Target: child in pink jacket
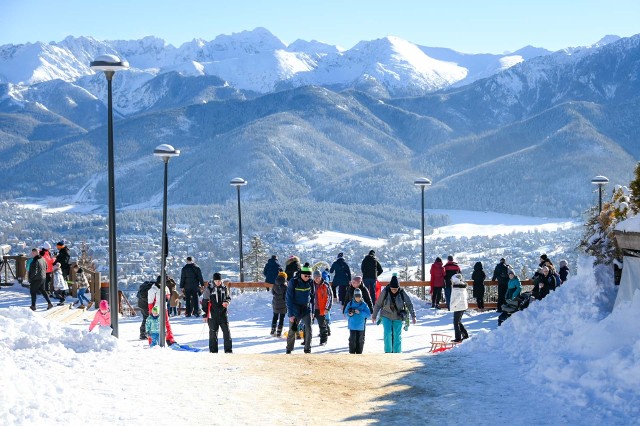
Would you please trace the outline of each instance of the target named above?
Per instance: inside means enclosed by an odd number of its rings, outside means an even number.
[[[96,325],[101,325],[101,333],[104,326],[104,330],[111,330],[111,317],[109,307],[107,300],[101,300],[99,305],[99,309],[95,312],[94,318],[89,327],[90,333]]]

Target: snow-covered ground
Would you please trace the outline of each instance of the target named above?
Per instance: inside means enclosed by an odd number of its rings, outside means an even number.
[[[29,311],[28,291],[17,285],[0,289],[0,415],[2,425],[79,423],[132,425],[192,423],[225,424],[330,424],[338,422],[394,424],[532,424],[621,425],[640,423],[640,293],[612,311],[616,290],[607,271],[592,268],[586,258],[566,284],[545,299],[516,314],[498,328],[496,312],[470,312],[462,319],[472,337],[456,348],[434,356],[428,352],[431,332],[452,333],[452,313],[434,312],[416,298],[418,322],[403,334],[403,354],[383,354],[381,326],[368,325],[364,355],[348,355],[346,323],[335,307],[333,312],[332,335],[324,348],[314,336],[311,355],[304,354],[297,343],[293,355],[285,355],[285,340],[269,337],[271,313],[269,292],[237,294],[230,309],[234,354],[189,353],[160,348],[147,349],[145,343],[137,339],[140,318],[120,318],[120,339],[87,330],[92,311],[68,324],[45,318],[45,307],[40,298],[36,313]],[[207,349],[207,330],[200,318],[171,318],[177,342]]]

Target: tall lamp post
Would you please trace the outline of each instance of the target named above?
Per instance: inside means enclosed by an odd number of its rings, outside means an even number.
[[[163,212],[162,227],[161,275],[161,283],[160,294],[165,296],[166,288],[166,264],[167,242],[167,198],[168,176],[168,162],[171,157],[179,156],[180,152],[172,146],[167,144],[162,144],[157,146],[153,152],[154,156],[161,158],[164,162]],[[166,338],[166,302],[161,295],[160,311],[159,315],[160,319],[159,342],[160,347],[164,347]]]
[[[602,212],[602,189],[604,185],[606,185],[609,181],[609,179],[604,176],[598,175],[592,179],[591,183],[598,186],[599,198],[599,208],[598,212]]]
[[[422,177],[414,180],[414,185],[421,188],[421,237],[422,235],[421,244],[422,249],[421,256],[421,281],[425,282],[425,210],[424,195],[425,187],[430,186],[431,182],[428,178]],[[423,300],[427,290],[423,287]]]
[[[115,184],[114,161],[113,132],[112,89],[112,79],[116,71],[125,70],[129,67],[128,62],[122,61],[117,57],[113,55],[101,55],[89,64],[94,71],[104,71],[108,85],[108,222],[109,244],[109,278],[110,282],[109,293],[109,304],[113,313],[111,317],[112,336],[119,337],[118,324],[118,315],[119,309],[118,302],[117,275],[116,238],[115,213]]]
[[[248,182],[241,178],[235,178],[230,181],[230,185],[236,187],[237,191],[238,218],[239,236],[239,258],[240,278],[240,282],[244,282],[244,271],[243,260],[242,237],[242,224],[241,215],[240,192],[240,187],[246,185]]]

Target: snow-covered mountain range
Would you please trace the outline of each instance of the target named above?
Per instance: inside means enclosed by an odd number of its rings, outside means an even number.
[[[140,40],[122,41],[100,41],[90,37],[68,37],[59,42],[0,46],[0,82],[25,87],[57,79],[76,84],[97,96],[100,89],[91,83],[93,73],[88,64],[97,56],[103,54],[114,54],[130,63],[131,69],[124,81],[114,86],[116,91],[132,94],[146,82],[161,74],[176,72],[184,76],[212,75],[221,78],[234,88],[264,94],[282,87],[297,87],[307,85],[317,85],[350,88],[376,87],[377,92],[389,96],[421,95],[457,84],[465,84],[493,74],[532,57],[551,53],[543,49],[526,48],[513,54],[497,55],[469,55],[447,49],[423,47],[393,36],[371,41],[363,41],[347,51],[320,42],[297,40],[288,46],[263,27],[229,35],[221,35],[210,41],[195,39],[177,48],[156,37],[146,37]],[[123,105],[120,112],[135,112],[144,105]]]
[[[131,70],[117,73],[114,78],[118,176],[125,183],[117,195],[122,206],[143,206],[158,199],[160,179],[149,182],[148,155],[158,143],[170,143],[184,152],[171,168],[178,176],[170,187],[172,201],[184,204],[223,203],[229,200],[228,179],[239,176],[254,182],[247,196],[254,200],[291,200],[292,193],[309,201],[384,205],[414,201],[413,178],[426,175],[434,181],[428,197],[434,208],[461,208],[555,216],[577,215],[590,203],[588,191],[566,191],[600,174],[625,185],[640,154],[635,135],[640,113],[640,35],[622,39],[610,35],[594,45],[551,52],[529,46],[505,55],[469,55],[448,49],[419,46],[393,36],[359,43],[347,51],[318,42],[296,41],[288,46],[263,28],[210,40],[194,40],[176,48],[157,38],[105,42],[86,37],[69,37],[59,43],[0,46],[0,179],[5,183],[0,193],[8,197],[54,195],[96,201],[104,196],[106,93],[105,77],[90,70],[87,64],[100,54],[111,53],[129,61]],[[48,181],[35,186],[29,184],[34,168],[69,170],[62,186]],[[495,197],[497,192],[507,192],[510,197]]]

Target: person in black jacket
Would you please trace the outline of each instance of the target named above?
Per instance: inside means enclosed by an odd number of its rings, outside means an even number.
[[[361,268],[363,281],[365,285],[369,291],[371,298],[374,304],[376,303],[376,295],[375,291],[377,278],[384,271],[377,259],[376,254],[374,250],[370,250],[367,256],[364,257],[361,263]]]
[[[31,253],[32,259],[29,267],[28,276],[29,286],[31,298],[31,304],[30,309],[35,312],[36,308],[36,297],[38,293],[42,294],[48,304],[47,309],[51,309],[53,306],[45,289],[46,273],[47,265],[45,260],[40,255],[38,250],[34,248]]]
[[[272,255],[265,265],[263,270],[263,274],[265,278],[265,282],[271,284],[275,284],[276,277],[278,276],[279,272],[282,272],[283,270],[281,266],[278,262],[277,255]]]
[[[338,299],[344,307],[345,292],[351,280],[351,272],[349,266],[344,259],[344,255],[342,252],[338,254],[336,261],[334,261],[329,271],[329,272],[334,274],[332,284],[332,289],[335,298],[336,289],[337,287]]]
[[[56,244],[58,251],[56,258],[56,262],[60,264],[60,268],[63,274],[64,280],[69,280],[70,270],[71,266],[70,265],[70,253],[69,249],[65,245],[64,241],[61,241]]]
[[[297,275],[301,268],[300,260],[299,257],[292,255],[287,259],[284,272],[286,273],[289,280],[293,279]]]
[[[506,298],[505,298],[508,287],[509,278],[508,273],[510,266],[506,262],[506,258],[501,258],[499,263],[496,266],[492,277],[492,281],[498,281],[498,291],[497,312],[502,312],[502,305],[506,303]]]
[[[476,262],[474,266],[474,270],[471,277],[473,281],[473,296],[477,302],[478,309],[484,310],[484,303],[485,287],[484,282],[486,278],[486,274],[483,269],[483,266],[481,262]]]
[[[200,312],[198,302],[199,291],[204,284],[204,282],[201,270],[193,261],[192,257],[188,256],[186,260],[187,261],[186,265],[182,268],[180,282],[180,288],[186,300],[186,310],[185,315],[186,317],[195,316],[200,316]]]
[[[271,287],[271,292],[273,296],[272,303],[273,314],[272,321],[271,334],[272,336],[281,337],[283,328],[284,319],[287,312],[286,300],[287,282],[287,277],[286,273],[281,271],[278,274],[275,280],[275,284]]]
[[[203,293],[203,308],[205,311],[205,317],[204,321],[208,323],[209,329],[209,349],[211,353],[218,353],[218,332],[221,327],[223,333],[224,347],[224,353],[232,353],[232,341],[229,326],[228,313],[228,309],[231,299],[229,289],[222,283],[221,274],[217,272],[213,274],[213,284],[209,284],[205,289]]]
[[[362,281],[362,277],[358,275],[353,278],[353,279],[348,287],[345,292],[345,301],[343,305],[343,315],[345,312],[345,308],[348,303],[353,300],[353,296],[356,289],[360,289],[363,299],[365,303],[369,308],[372,313],[373,309],[373,303],[370,295],[368,290]]]

